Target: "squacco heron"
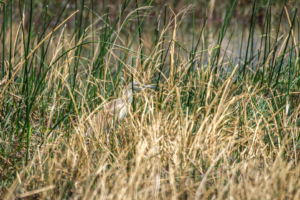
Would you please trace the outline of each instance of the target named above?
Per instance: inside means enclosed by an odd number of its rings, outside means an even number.
[[[105,128],[114,123],[114,116],[117,117],[117,121],[119,121],[123,119],[127,114],[131,104],[133,100],[133,92],[136,91],[140,91],[144,89],[149,88],[155,89],[156,87],[154,86],[141,84],[137,82],[131,82],[123,91],[122,97],[117,99],[115,99],[107,103],[103,106],[102,110],[92,117],[92,126],[96,129],[97,133],[98,131],[102,132]],[[88,136],[88,133],[86,133],[86,136]],[[91,130],[91,127],[88,129]]]

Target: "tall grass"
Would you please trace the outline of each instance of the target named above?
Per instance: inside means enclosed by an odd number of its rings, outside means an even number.
[[[237,1],[229,1],[224,4],[225,9],[222,24],[214,26],[205,15],[200,20],[193,6],[187,6],[178,11],[167,5],[160,6],[159,15],[153,15],[153,1],[123,1],[117,11],[105,1],[75,1],[74,8],[70,8],[71,2],[67,1],[57,9],[33,0],[8,2],[3,10],[5,22],[1,34],[3,47],[0,80],[0,173],[1,199],[25,198],[32,199],[232,199],[298,199],[300,195],[299,140],[299,88],[300,80],[299,41],[300,35],[297,7],[288,4],[275,7],[269,0],[263,8],[258,0],[253,1],[251,18],[241,26],[236,18]],[[126,118],[110,130],[94,130],[93,137],[84,137],[88,127],[94,127],[91,119],[107,101],[120,97],[124,86],[133,81],[157,85],[156,91],[143,91],[135,94],[132,107]],[[19,23],[12,22],[13,13],[20,13]],[[193,27],[187,28],[186,22],[191,16]],[[264,13],[261,26],[258,19],[260,12]],[[211,14],[218,4],[209,5]],[[39,13],[35,12],[36,5],[44,10]],[[41,20],[34,24],[37,16]]]

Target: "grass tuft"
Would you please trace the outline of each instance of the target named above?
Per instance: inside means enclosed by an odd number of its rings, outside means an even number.
[[[300,96],[299,89],[300,74],[299,45],[299,19],[296,2],[278,3],[255,1],[250,4],[233,1],[203,3],[203,8],[196,2],[191,6],[176,7],[175,0],[163,5],[153,1],[120,1],[118,5],[110,4],[106,1],[85,0],[64,2],[50,1],[48,6],[45,2],[31,0],[6,3],[1,1],[3,27],[0,34],[1,43],[0,96],[0,199],[7,199],[174,199],[299,199],[300,176],[299,159]],[[126,117],[115,125],[108,128],[93,123],[92,117],[99,112],[108,101],[121,97],[124,87],[133,81],[157,86],[155,90],[145,90],[135,93],[133,102]],[[93,133],[88,137],[84,137],[90,126]]]

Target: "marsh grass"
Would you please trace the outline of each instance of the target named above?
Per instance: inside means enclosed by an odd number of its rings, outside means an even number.
[[[161,8],[160,16],[150,16],[152,1],[145,3],[124,1],[113,21],[109,16],[112,8],[103,4],[104,15],[97,12],[92,1],[76,1],[74,13],[67,9],[68,1],[61,10],[56,12],[56,21],[49,13],[48,7],[44,7],[42,23],[38,25],[33,23],[35,2],[30,0],[19,4],[18,10],[13,3],[6,4],[8,19],[12,18],[12,12],[29,13],[24,15],[16,27],[9,19],[1,32],[3,41],[1,76],[0,131],[0,171],[1,197],[5,199],[23,198],[28,199],[298,199],[300,194],[299,141],[299,68],[299,23],[297,9],[281,7],[278,15],[274,17],[274,10],[269,0],[264,11],[265,16],[262,28],[256,24],[258,1],[253,1],[251,22],[241,29],[232,16],[237,2],[227,2],[222,27],[210,27],[205,16],[202,20],[202,25],[197,28],[193,6],[188,6],[176,12],[166,5]],[[144,83],[158,85],[155,91],[143,91],[135,95],[132,108],[125,119],[108,130],[94,130],[94,137],[85,138],[85,133],[91,122],[91,118],[107,101],[121,96],[123,87],[134,79]],[[191,35],[186,34],[182,28],[189,15],[192,19]],[[154,26],[154,32],[150,32],[146,22]],[[76,23],[71,27],[65,26],[66,23]],[[210,5],[211,11],[218,5]]]

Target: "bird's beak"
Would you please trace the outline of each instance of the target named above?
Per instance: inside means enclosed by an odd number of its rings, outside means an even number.
[[[141,90],[144,89],[148,88],[152,89],[156,89],[156,86],[147,85],[143,85],[141,89]]]

